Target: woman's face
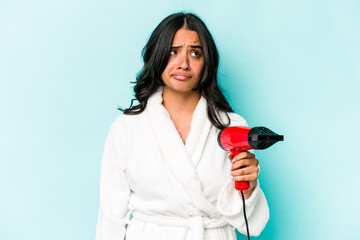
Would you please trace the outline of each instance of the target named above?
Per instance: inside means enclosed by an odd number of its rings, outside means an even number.
[[[162,74],[162,79],[165,85],[164,89],[170,90],[183,93],[190,93],[194,87],[196,87],[202,76],[203,71],[204,67],[204,59],[201,41],[196,31],[189,30],[184,28],[180,28],[175,34],[172,42],[170,54],[169,59],[167,65]]]

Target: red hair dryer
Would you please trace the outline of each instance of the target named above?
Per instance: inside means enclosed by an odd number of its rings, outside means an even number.
[[[264,127],[255,127],[253,128],[236,126],[234,127],[228,127],[220,131],[218,135],[218,143],[221,148],[225,150],[230,150],[233,156],[234,157],[240,153],[247,150],[254,149],[266,149],[274,144],[279,141],[283,141],[284,137],[275,133],[269,129]],[[235,181],[235,189],[242,191],[249,189],[249,183],[245,181]]]

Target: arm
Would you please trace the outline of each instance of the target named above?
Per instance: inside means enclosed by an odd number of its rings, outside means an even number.
[[[243,191],[245,199],[246,199],[250,198],[254,190],[257,183],[259,170],[259,163],[254,154],[249,152],[245,151],[232,158],[231,153],[229,151],[228,156],[232,163],[231,173],[233,181],[245,181],[249,182],[249,187],[247,190]],[[240,192],[239,190],[239,195],[241,196]]]
[[[249,181],[250,189],[244,192],[246,211],[249,225],[250,235],[257,236],[262,232],[269,218],[269,211],[266,199],[259,185],[258,178],[258,174],[259,170],[258,166],[258,162],[254,154],[247,152],[243,152],[235,157],[233,160],[231,156],[228,157],[233,161],[231,171],[232,176],[220,193],[218,201],[218,208],[227,221],[237,229],[241,233],[246,234],[246,228],[243,214],[242,201],[240,192],[234,189],[234,181]]]
[[[233,182],[230,178],[225,186],[222,190],[218,198],[217,207],[222,215],[227,221],[230,224],[235,228],[241,233],[246,235],[246,227],[244,219],[242,204],[242,200],[238,192],[234,188]],[[250,235],[255,236],[259,236],[263,229],[264,229],[269,218],[269,211],[266,199],[258,183],[257,184],[249,198],[245,200],[246,208],[246,212],[249,225]]]
[[[249,225],[250,235],[254,236],[258,236],[265,227],[269,219],[269,208],[264,194],[260,187],[257,177],[257,173],[254,179],[254,174],[249,178],[245,179],[245,178],[240,179],[240,181],[250,181],[250,191],[245,191],[245,196],[246,212]],[[237,165],[232,164],[232,173],[218,196],[217,207],[219,211],[226,220],[242,234],[246,234],[246,229],[243,212],[242,200],[240,194],[234,187],[234,180],[232,180],[233,174],[237,175],[239,172],[234,172],[239,166],[240,162],[236,160]],[[246,121],[241,116],[234,113],[229,113],[231,121],[231,126],[247,126]],[[251,172],[258,172],[258,166],[256,161],[251,161],[253,166]],[[245,156],[240,154],[237,155],[239,159],[235,158],[235,159],[240,160],[240,158],[248,158],[246,153]],[[243,175],[242,171],[240,175]]]
[[[113,124],[106,139],[101,167],[100,182],[100,202],[98,219],[96,231],[96,240],[124,240],[126,228],[128,207],[128,199],[130,194],[130,190],[125,175],[125,162],[124,139],[121,139],[122,133],[120,125]]]

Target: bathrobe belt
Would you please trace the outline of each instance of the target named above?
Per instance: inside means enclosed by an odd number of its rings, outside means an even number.
[[[195,216],[187,218],[174,216],[156,215],[151,215],[142,213],[142,212],[135,211],[131,213],[133,214],[134,219],[145,222],[150,223],[154,223],[160,225],[166,226],[181,227],[185,227],[189,229],[191,233],[193,240],[204,240],[204,229],[223,227],[223,226],[227,225],[227,222],[221,218],[212,218],[200,216]]]

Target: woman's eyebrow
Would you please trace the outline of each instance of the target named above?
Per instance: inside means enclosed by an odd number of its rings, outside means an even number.
[[[202,49],[202,46],[198,45],[190,45],[191,48],[198,48]]]
[[[191,48],[198,48],[202,49],[202,46],[200,45],[190,45]],[[177,49],[183,47],[181,46],[171,46],[171,49]]]

